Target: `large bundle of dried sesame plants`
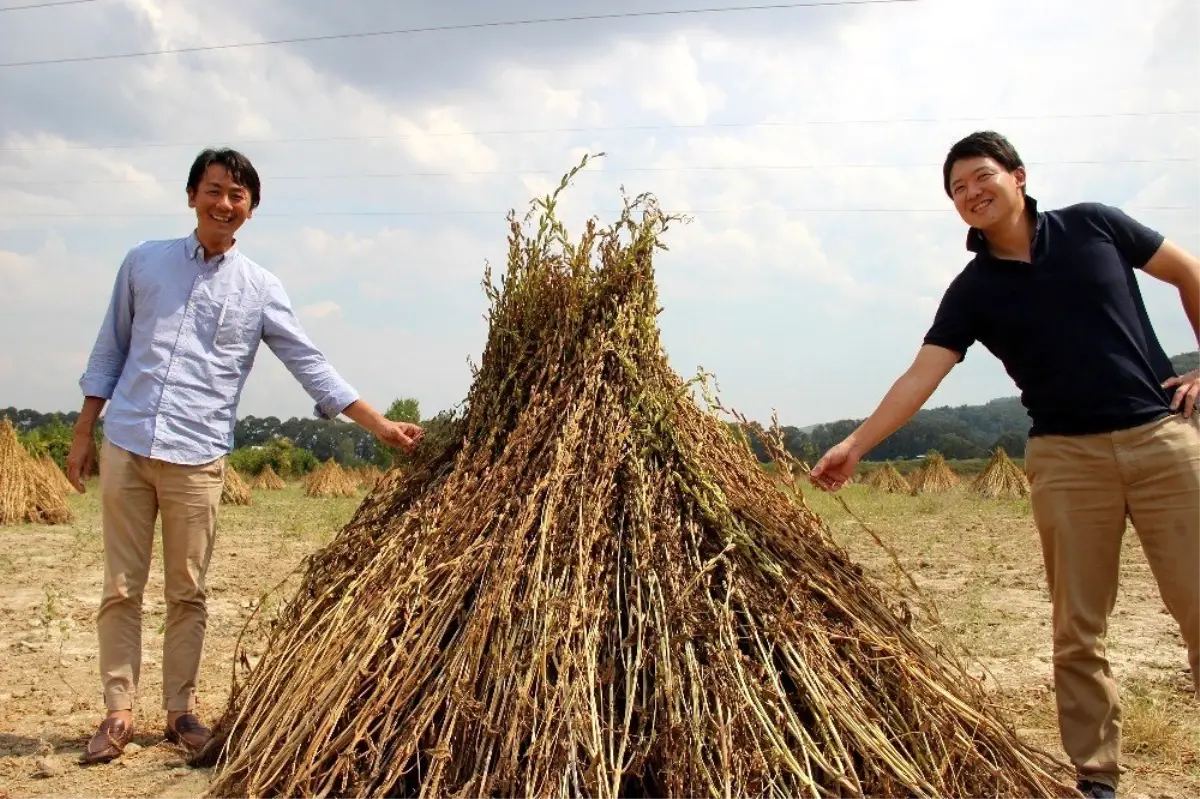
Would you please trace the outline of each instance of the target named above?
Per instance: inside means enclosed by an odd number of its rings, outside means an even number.
[[[701,408],[660,347],[653,256],[670,221],[650,195],[630,199],[611,228],[591,222],[574,242],[555,218],[557,191],[511,222],[507,269],[498,288],[484,278],[491,302],[489,338],[463,411],[447,417],[442,434],[430,433],[403,475],[387,474],[333,543],[309,559],[298,593],[282,609],[257,665],[236,683],[213,742],[194,762],[217,762],[211,795],[343,796],[1038,796],[1071,794],[1052,774],[1057,764],[1020,744],[971,679],[912,630],[902,607],[868,581],[794,492],[783,492],[715,411]]]
[[[1003,447],[997,446],[984,472],[975,479],[971,486],[973,492],[990,499],[1019,499],[1029,496],[1031,489],[1027,476],[1009,457]]]
[[[950,468],[942,454],[936,451],[931,451],[927,454],[923,466],[910,476],[911,493],[915,495],[926,493],[939,493],[951,490],[960,484],[960,480],[956,473]]]
[[[11,421],[6,416],[0,423],[0,525],[12,525],[24,523],[45,524],[69,524],[73,519],[73,515],[64,498],[64,494],[58,482],[21,444]]]

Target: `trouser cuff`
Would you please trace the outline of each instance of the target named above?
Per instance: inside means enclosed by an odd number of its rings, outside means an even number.
[[[112,711],[132,711],[133,707],[133,702],[131,696],[123,692],[118,693],[106,693],[105,698],[105,705],[107,710]]]
[[[195,710],[196,700],[194,695],[179,697],[173,697],[168,699],[164,699],[164,709],[169,712],[191,712]]]
[[[1090,781],[1104,784],[1111,788],[1115,791],[1119,786],[1119,775],[1105,772],[1099,773],[1077,773],[1077,779]]]

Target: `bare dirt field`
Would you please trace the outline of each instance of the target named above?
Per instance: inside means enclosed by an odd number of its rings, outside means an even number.
[[[164,610],[160,559],[157,548],[144,608],[144,659],[135,748],[113,764],[84,768],[76,762],[103,711],[97,672],[94,616],[103,579],[99,511],[94,482],[88,494],[70,498],[77,521],[64,527],[0,527],[0,765],[0,799],[19,796],[194,797],[206,790],[209,773],[186,766],[182,751],[163,741],[160,670]],[[838,495],[891,545],[924,594],[935,602],[943,627],[928,634],[950,636],[971,652],[997,703],[1007,708],[1021,736],[1060,757],[1051,686],[1049,611],[1038,542],[1026,502],[980,501],[960,492],[920,497],[881,495],[853,485]],[[1126,706],[1124,796],[1179,797],[1200,795],[1197,703],[1191,693],[1181,637],[1163,607],[1132,529],[1126,539],[1118,604],[1110,631],[1109,652]],[[210,724],[223,708],[229,687],[234,643],[252,609],[312,551],[329,541],[362,499],[308,499],[296,486],[282,491],[255,491],[252,507],[222,507],[218,540],[209,576],[209,624],[198,712]],[[844,546],[877,578],[912,593],[887,556],[832,497],[808,491],[809,499]]]

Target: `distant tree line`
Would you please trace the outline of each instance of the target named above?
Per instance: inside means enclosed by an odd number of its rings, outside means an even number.
[[[386,469],[399,454],[378,442],[368,431],[350,422],[312,418],[289,418],[244,416],[235,423],[234,438],[237,449],[230,458],[236,467],[254,474],[269,462],[277,472],[282,468],[294,474],[306,473],[317,464],[332,459],[346,466],[376,465]],[[987,457],[996,446],[1002,446],[1012,457],[1023,457],[1030,421],[1018,398],[1010,396],[979,405],[922,409],[905,425],[865,456],[864,461],[909,460],[935,449],[952,461]],[[25,445],[35,452],[48,454],[64,467],[78,413],[42,412],[11,407],[0,410],[0,419],[6,416],[13,421]],[[861,424],[861,419],[846,419],[803,429],[793,426],[782,427],[785,447],[792,455],[811,464]],[[415,398],[398,398],[384,414],[391,420],[429,424],[421,419],[419,403]],[[1200,368],[1200,350],[1175,355],[1171,361],[1177,375]],[[749,443],[761,461],[769,460],[765,446],[753,435]],[[102,434],[102,419],[97,426],[97,441]]]
[[[230,463],[241,471],[256,475],[267,463],[284,476],[305,474],[320,463],[332,459],[345,466],[354,467],[372,464],[385,468],[391,466],[397,452],[381,444],[371,433],[351,422],[313,418],[293,418],[283,421],[273,416],[263,418],[247,416],[236,421],[234,432],[235,451],[230,456]],[[41,413],[33,409],[0,408],[0,418],[8,417],[13,423],[23,444],[35,454],[47,454],[64,469],[73,438],[73,428],[78,416],[77,411]],[[421,422],[419,402],[412,398],[398,398],[384,414],[394,421]],[[103,418],[97,423],[96,438],[98,444],[103,434]]]
[[[1026,441],[1031,422],[1018,397],[996,399],[985,404],[935,408],[919,411],[916,416],[868,454],[864,460],[878,461],[913,458],[935,449],[949,459],[965,459],[985,457],[999,445],[1015,457],[1024,457]],[[842,439],[829,440],[841,430],[822,425],[815,430],[817,446],[822,452]]]
[[[864,461],[904,460],[918,457],[936,449],[950,460],[964,460],[988,457],[995,447],[1002,446],[1012,457],[1024,457],[1030,420],[1018,397],[1006,397],[980,405],[950,406],[921,410],[912,419],[865,456]],[[785,448],[792,456],[812,464],[826,451],[841,441],[861,423],[863,419],[845,419],[802,430],[794,426],[782,427]],[[1176,375],[1200,369],[1200,351],[1191,351],[1171,357],[1171,363]],[[751,436],[751,445],[760,460],[768,460],[766,447]]]
[[[995,447],[1002,446],[1012,457],[1023,457],[1031,420],[1017,397],[994,400],[985,404],[935,408],[920,410],[912,419],[864,457],[864,461],[904,460],[921,456],[932,450],[936,450],[952,461],[987,457]],[[822,454],[845,438],[861,423],[862,419],[847,419],[803,429],[788,425],[781,428],[784,446],[791,455],[812,465]],[[751,436],[750,445],[761,461],[769,460],[766,446],[755,436]]]
[[[354,423],[341,421],[294,417],[285,421],[273,416],[265,417],[245,416],[235,422],[234,441],[239,450],[252,450],[276,443],[275,451],[279,451],[278,442],[287,442],[286,447],[296,452],[295,457],[305,464],[311,463],[302,453],[310,453],[313,459],[310,466],[302,471],[307,472],[318,463],[333,459],[343,466],[356,467],[371,464],[384,468],[390,467],[398,453],[382,444],[368,431]],[[413,398],[399,398],[394,401],[384,415],[394,421],[421,423],[419,401]],[[254,458],[243,454],[237,461],[247,465],[243,469],[256,474],[262,465],[254,466]],[[278,463],[272,466],[278,471]]]
[[[1171,362],[1176,374],[1180,375],[1200,368],[1200,351],[1193,351],[1179,354],[1171,358]]]

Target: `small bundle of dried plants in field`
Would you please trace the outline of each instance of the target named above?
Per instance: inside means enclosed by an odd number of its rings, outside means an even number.
[[[56,480],[22,445],[10,420],[6,416],[0,424],[0,526],[27,523],[55,525],[71,523],[73,515]]]
[[[943,455],[936,451],[931,451],[927,455],[923,466],[910,476],[911,494],[916,495],[924,493],[938,493],[948,491],[959,485],[960,479],[948,465]]]
[[[224,480],[220,502],[224,505],[232,505],[247,506],[252,504],[252,493],[245,480],[235,468],[227,466],[225,470]]]
[[[611,227],[590,223],[575,241],[554,216],[558,192],[535,204],[536,220],[511,218],[508,264],[498,288],[486,274],[491,330],[464,407],[432,429],[401,477],[389,473],[334,541],[309,559],[298,591],[281,609],[257,666],[238,677],[212,744],[194,762],[217,762],[210,794],[222,796],[1067,796],[1053,761],[1022,744],[974,679],[914,631],[904,606],[863,575],[796,492],[785,492],[713,406],[701,408],[693,394],[705,381],[685,382],[671,369],[660,343],[653,258],[671,221],[648,195],[631,198]]]
[[[882,466],[871,472],[866,481],[870,488],[888,493],[909,493],[911,485],[889,460]]]
[[[1018,499],[1026,497],[1030,494],[1030,486],[1027,476],[1009,457],[1003,447],[997,446],[985,470],[974,480],[971,486],[973,492],[987,498],[996,499]]]
[[[284,482],[274,470],[271,464],[266,464],[257,476],[255,476],[251,484],[252,488],[262,490],[282,490],[287,486]]]
[[[356,496],[358,489],[358,484],[336,461],[331,458],[312,471],[305,480],[305,494],[310,497],[347,497]]]

